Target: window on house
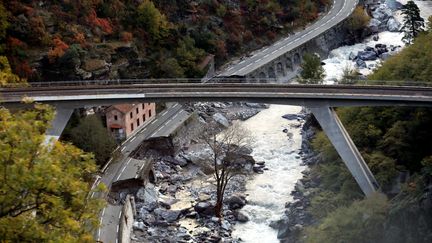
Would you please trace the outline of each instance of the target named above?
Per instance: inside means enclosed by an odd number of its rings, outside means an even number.
[[[140,113],[139,112],[139,108],[137,106],[136,110],[136,114]]]
[[[117,115],[114,115],[114,120],[116,120],[117,122],[118,118]]]
[[[140,121],[138,117],[137,122],[137,127],[141,126],[140,125]]]
[[[150,109],[149,111],[149,117],[153,116],[152,115],[152,113]]]
[[[141,117],[143,118],[143,123],[146,121],[145,114]]]
[[[145,109],[145,105],[146,104],[142,103],[142,109]]]
[[[131,131],[135,130],[134,129],[134,125],[135,124],[131,123]]]
[[[131,111],[130,114],[130,118],[133,118],[133,115]]]

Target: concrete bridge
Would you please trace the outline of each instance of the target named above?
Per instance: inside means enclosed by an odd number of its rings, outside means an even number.
[[[57,110],[52,129],[47,134],[58,138],[67,122],[74,108],[86,106],[109,105],[118,103],[166,101],[188,102],[207,101],[238,101],[305,106],[312,112],[363,191],[368,196],[377,190],[379,186],[353,142],[334,111],[334,107],[353,106],[432,106],[432,87],[388,86],[322,85],[259,84],[255,83],[209,83],[205,84],[187,83],[146,84],[139,81],[107,81],[44,83],[22,88],[0,88],[0,95],[5,106],[22,106],[21,99],[26,97],[35,101],[55,105]]]

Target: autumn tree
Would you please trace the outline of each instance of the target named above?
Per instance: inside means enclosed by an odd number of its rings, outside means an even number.
[[[144,0],[138,7],[138,15],[136,20],[138,26],[143,28],[149,34],[152,39],[158,39],[166,34],[169,28],[169,23],[165,16],[157,9],[152,1],[148,0]]]
[[[308,53],[303,56],[303,61],[301,65],[302,70],[300,74],[301,78],[300,82],[302,83],[311,84],[321,83],[323,78],[324,78],[324,70],[321,64],[320,58],[317,55]]]
[[[9,25],[8,18],[9,14],[3,5],[2,1],[1,3],[0,1],[0,40],[2,43],[6,36],[6,31],[10,24]],[[3,51],[3,47],[4,48],[1,44],[0,46],[0,51]]]
[[[8,60],[6,56],[0,56],[0,86],[15,85],[20,84],[18,85],[22,85],[26,83],[26,81],[13,73],[10,65]]]
[[[53,118],[53,109],[45,105],[35,104],[33,108],[12,113],[4,108],[0,108],[0,228],[0,238],[6,242],[94,242],[92,233],[98,225],[98,212],[102,205],[100,200],[92,199],[88,196],[90,191],[92,174],[96,172],[96,165],[92,156],[83,152],[72,145],[56,142],[47,147],[44,142],[46,129]]]
[[[403,41],[408,44],[411,44],[414,38],[416,38],[419,34],[421,32],[424,30],[424,20],[420,15],[420,11],[417,5],[412,1],[409,1],[403,6],[402,11],[404,17],[402,29],[404,33],[402,40]]]
[[[201,138],[210,149],[212,153],[213,174],[216,181],[216,196],[217,196],[215,208],[215,215],[220,218],[223,216],[222,213],[224,196],[227,185],[232,178],[242,172],[243,164],[238,158],[239,154],[246,150],[251,142],[250,133],[246,128],[241,127],[237,122],[225,130],[218,134],[215,128],[208,129],[202,133]]]

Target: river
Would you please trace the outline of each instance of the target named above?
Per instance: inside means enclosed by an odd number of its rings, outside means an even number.
[[[247,184],[248,203],[241,211],[250,218],[250,222],[237,224],[233,233],[233,238],[241,238],[243,241],[253,243],[274,242],[278,242],[277,235],[277,231],[269,227],[270,222],[278,219],[283,215],[285,203],[292,198],[290,193],[294,188],[295,183],[302,177],[301,172],[306,168],[301,165],[301,160],[299,154],[302,139],[300,133],[299,121],[294,121],[281,118],[286,114],[298,114],[302,107],[278,105],[272,105],[267,109],[262,111],[255,116],[241,123],[241,125],[249,130],[253,139],[253,156],[256,161],[265,161],[268,170],[261,174],[255,175]],[[292,138],[282,131],[288,128],[288,132],[292,134]]]
[[[248,243],[273,243],[280,242],[277,238],[277,230],[272,229],[269,225],[272,221],[280,219],[284,212],[285,203],[292,200],[291,192],[294,188],[295,184],[302,176],[301,172],[306,168],[301,163],[299,153],[301,146],[300,126],[296,128],[290,125],[298,124],[298,121],[290,121],[281,117],[286,114],[298,114],[302,107],[276,105],[272,105],[267,109],[262,111],[255,116],[241,123],[245,128],[249,129],[254,140],[253,147],[254,151],[252,155],[256,161],[265,161],[268,170],[262,174],[254,176],[247,184],[248,204],[240,210],[251,219],[246,223],[240,223],[236,225],[232,234],[234,238],[239,238]],[[403,47],[402,39],[403,33],[379,32],[379,40],[375,41],[371,38],[367,38],[361,43],[351,46],[343,46],[332,51],[329,57],[323,61],[326,75],[326,83],[330,84],[334,81],[341,78],[343,69],[348,66],[353,67],[354,63],[348,59],[350,52],[356,53],[368,46],[374,46],[378,43]],[[432,13],[432,1],[415,1],[420,8],[422,17],[426,20]],[[373,71],[373,67],[379,64],[379,60],[366,62],[371,68],[358,70],[366,76]],[[293,136],[290,140],[283,131],[286,127]],[[400,15],[396,18],[401,21]],[[404,5],[406,0],[401,1]]]

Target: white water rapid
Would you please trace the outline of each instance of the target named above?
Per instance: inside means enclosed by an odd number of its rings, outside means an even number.
[[[298,114],[302,107],[271,105],[269,109],[264,110],[248,120],[240,123],[250,130],[255,141],[253,145],[254,152],[252,154],[256,161],[265,161],[268,169],[264,174],[257,175],[247,183],[248,204],[240,211],[251,219],[246,223],[239,223],[234,227],[233,238],[239,238],[248,243],[273,243],[280,242],[277,238],[277,231],[269,227],[270,222],[280,219],[284,212],[284,204],[292,199],[291,192],[294,188],[295,184],[302,176],[301,171],[305,169],[301,164],[301,160],[299,154],[301,143],[300,127],[291,126],[300,123],[296,121],[290,121],[281,117],[286,114]],[[396,32],[380,32],[378,42],[368,37],[364,42],[351,46],[343,46],[332,51],[329,58],[325,60],[326,83],[331,84],[333,80],[341,79],[345,66],[355,65],[348,57],[351,52],[356,53],[368,46],[374,46],[378,43],[396,46],[404,46],[401,40],[403,34]],[[432,1],[414,1],[420,8],[422,17],[426,20],[432,13]],[[359,70],[362,74],[366,75],[372,72],[374,66],[379,65],[379,60],[375,61],[367,61],[369,68]],[[289,140],[287,134],[281,131],[286,128],[293,136]],[[405,5],[407,0],[399,1]],[[402,22],[400,15],[396,18]]]
[[[242,126],[250,130],[253,141],[253,156],[256,161],[265,161],[267,169],[263,174],[256,174],[247,184],[248,203],[241,211],[251,219],[246,223],[240,223],[235,226],[233,233],[233,238],[241,238],[244,242],[253,243],[262,243],[279,242],[277,238],[277,231],[268,226],[271,221],[280,219],[284,212],[284,207],[286,202],[292,199],[290,193],[294,188],[295,183],[302,177],[301,171],[305,169],[301,164],[301,160],[298,154],[300,150],[302,141],[300,133],[299,121],[295,120],[288,120],[281,117],[286,114],[298,114],[302,107],[277,105],[272,105],[267,109],[262,111],[255,116],[243,122],[240,122]],[[292,138],[282,131],[288,128],[288,132],[292,134]]]

